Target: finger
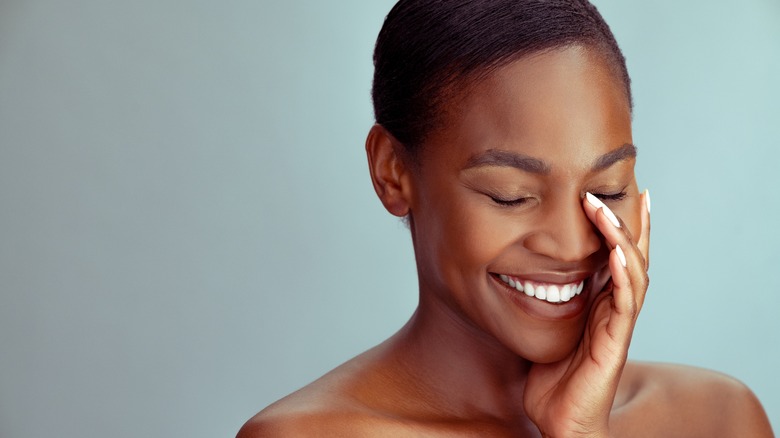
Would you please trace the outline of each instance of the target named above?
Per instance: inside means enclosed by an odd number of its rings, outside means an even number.
[[[586,213],[603,235],[608,246],[613,251],[620,244],[621,251],[629,266],[627,276],[632,288],[635,300],[638,304],[640,309],[643,303],[648,281],[645,266],[645,257],[633,242],[622,221],[602,202],[592,194],[588,193],[585,200],[586,204]],[[610,272],[615,275],[614,265],[610,263]]]
[[[617,245],[610,253],[609,264],[612,275],[613,289],[612,287],[614,317],[610,317],[607,327],[607,331],[613,339],[621,343],[627,345],[630,341],[635,323],[640,309],[635,291],[630,280],[630,271],[628,267],[629,261],[620,245]]]
[[[650,214],[651,204],[649,190],[646,189],[641,196],[640,216],[641,220],[641,231],[639,239],[637,242],[637,246],[644,258],[646,270],[649,266],[650,261],[649,254],[650,228]]]
[[[640,235],[636,245],[642,258],[642,266],[644,270],[640,279],[641,283],[636,283],[644,292],[638,295],[638,306],[641,310],[643,306],[649,283],[649,278],[647,272],[650,263],[649,254],[650,228],[650,199],[649,190],[645,189],[640,198]]]
[[[629,279],[628,270],[623,264],[624,259],[621,255],[622,249],[619,245],[609,253],[608,267],[613,274],[604,289],[597,297],[589,320],[590,336],[585,337],[586,341],[590,339],[590,353],[593,359],[600,365],[617,364],[623,364],[626,358],[637,316],[638,310]]]
[[[584,202],[586,214],[603,235],[610,249],[614,249],[617,244],[621,244],[625,255],[630,259],[635,257],[644,258],[634,243],[630,231],[619,217],[617,217],[607,205],[590,193],[586,193]],[[644,259],[639,265],[644,266]]]
[[[583,203],[586,215],[602,234],[613,228],[621,228],[620,222],[616,215],[599,199],[590,193],[586,193]],[[599,220],[600,213],[603,214],[606,221],[603,222]],[[610,249],[615,247],[610,241],[606,242],[610,245]]]

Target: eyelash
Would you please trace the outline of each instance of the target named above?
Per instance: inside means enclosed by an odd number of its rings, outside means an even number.
[[[623,190],[622,192],[614,194],[601,194],[593,193],[593,195],[600,199],[604,201],[618,201],[622,200],[626,197],[627,193]]]
[[[520,198],[512,200],[505,200],[501,199],[491,196],[491,199],[497,204],[501,206],[507,207],[511,207],[518,206],[526,202],[530,198]]]
[[[513,207],[521,205],[528,201],[529,198],[521,198],[510,200],[505,200],[491,196],[491,199],[497,204],[501,206],[508,207]],[[626,197],[627,193],[624,191],[619,193],[613,194],[605,194],[593,193],[593,195],[600,199],[604,201],[621,201]]]

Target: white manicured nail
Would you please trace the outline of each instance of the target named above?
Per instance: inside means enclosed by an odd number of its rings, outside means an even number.
[[[646,189],[645,192],[645,200],[648,213],[650,213],[651,209],[651,201],[649,191],[649,189]]]
[[[623,251],[619,245],[616,245],[615,249],[619,259],[624,268],[627,267],[627,261],[625,255]]]
[[[586,194],[586,198],[589,203],[596,208],[601,208],[604,212],[608,219],[615,227],[620,228],[620,224],[619,221],[613,212],[599,199],[595,196],[588,192]]]

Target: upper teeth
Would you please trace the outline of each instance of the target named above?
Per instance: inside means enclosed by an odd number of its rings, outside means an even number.
[[[523,292],[530,297],[535,297],[538,299],[552,303],[566,302],[583,291],[584,284],[584,280],[576,283],[562,284],[548,284],[532,282],[527,280],[521,280],[501,274],[500,279],[511,287]]]

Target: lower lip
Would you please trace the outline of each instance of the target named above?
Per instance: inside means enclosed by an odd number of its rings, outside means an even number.
[[[552,320],[564,320],[573,318],[579,316],[585,310],[590,289],[591,283],[590,278],[586,280],[582,293],[573,297],[569,302],[551,303],[529,296],[511,287],[492,274],[489,276],[512,302],[526,313],[539,319]]]

